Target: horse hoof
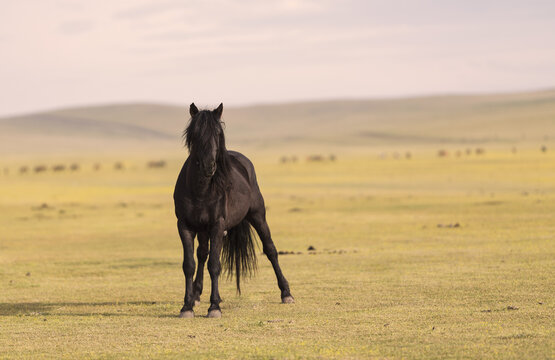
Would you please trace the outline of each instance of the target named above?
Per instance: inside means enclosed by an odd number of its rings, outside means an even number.
[[[200,300],[195,300],[194,302],[194,306],[199,306],[200,304]]]
[[[282,303],[287,304],[291,304],[295,303],[295,301],[293,297],[291,296],[287,296],[283,298],[282,299]]]
[[[194,312],[189,310],[188,311],[184,311],[180,312],[179,318],[194,318]]]
[[[221,318],[222,315],[220,310],[214,309],[215,310],[210,310],[207,317],[210,318]]]

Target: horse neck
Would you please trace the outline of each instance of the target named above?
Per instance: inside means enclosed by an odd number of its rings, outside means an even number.
[[[211,179],[203,177],[197,169],[192,166],[189,169],[187,179],[187,183],[190,184],[190,193],[193,198],[201,199],[205,199],[211,195]]]
[[[192,190],[192,194],[195,198],[199,198],[201,199],[205,198],[209,195],[210,185],[210,179],[206,179],[201,176],[201,175],[197,173],[191,178]]]

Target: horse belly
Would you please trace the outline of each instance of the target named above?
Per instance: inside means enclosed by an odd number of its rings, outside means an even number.
[[[246,208],[237,209],[237,208],[232,211],[228,213],[228,215],[225,220],[226,225],[226,229],[228,229],[232,228],[240,223],[246,216],[248,212],[249,207],[244,207]]]
[[[243,186],[240,190],[235,188],[235,191],[231,192],[227,203],[226,216],[225,221],[227,230],[239,224],[246,216],[249,210],[250,206],[250,197],[249,190],[247,186]],[[243,185],[247,185],[246,183]]]

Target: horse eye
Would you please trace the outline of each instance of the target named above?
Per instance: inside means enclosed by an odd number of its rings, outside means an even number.
[[[200,164],[200,162],[198,160],[195,162],[198,167]]]

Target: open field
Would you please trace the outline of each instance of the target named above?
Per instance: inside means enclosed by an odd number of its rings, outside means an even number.
[[[83,160],[79,172],[17,174],[17,165],[31,164],[33,159],[12,161],[9,175],[0,176],[0,358],[408,358],[535,358],[552,358],[555,350],[555,219],[555,152],[531,147],[511,154],[510,149],[486,151],[485,155],[437,158],[436,147],[413,152],[411,159],[380,158],[377,152],[346,153],[333,162],[278,164],[277,155],[244,152],[253,158],[268,208],[268,219],[278,250],[300,252],[279,257],[297,304],[282,305],[270,263],[260,255],[258,275],[243,284],[243,295],[237,296],[232,281],[221,282],[223,319],[206,319],[209,279],[194,319],[177,319],[183,296],[182,251],[176,228],[172,199],[173,187],[182,159],[170,158],[164,169],[146,169],[146,157],[127,158],[125,171],[115,171],[110,164],[122,158],[102,158],[103,169],[92,171],[93,159]],[[316,252],[307,252],[308,246],[315,246]]]

